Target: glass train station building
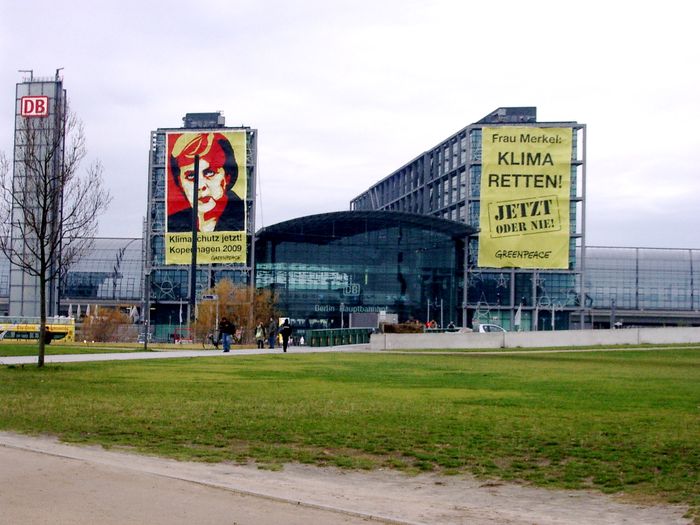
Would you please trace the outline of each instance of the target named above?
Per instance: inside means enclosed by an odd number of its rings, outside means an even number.
[[[259,231],[256,240],[256,287],[272,289],[278,299],[278,307],[296,324],[303,327],[334,328],[354,326],[376,326],[379,319],[402,321],[432,318],[448,323],[455,320],[461,304],[464,243],[473,230],[464,223],[400,212],[376,211],[347,211],[304,217],[270,226]]]
[[[573,122],[538,123],[535,108],[500,108],[422,153],[355,198],[350,202],[350,210],[302,217],[255,230],[256,129],[225,127],[221,114],[187,114],[182,128],[162,128],[151,133],[147,189],[147,212],[142,238],[99,239],[81,261],[64,271],[58,287],[58,315],[76,314],[76,307],[117,305],[136,313],[137,323],[149,319],[156,338],[163,340],[191,304],[191,288],[198,302],[203,292],[223,278],[274,291],[280,316],[289,317],[296,326],[307,328],[369,327],[384,319],[388,321],[429,320],[461,326],[490,322],[512,329],[519,310],[522,330],[546,330],[585,327],[607,328],[618,322],[625,326],[700,326],[700,249],[593,247],[585,245],[585,125]],[[485,126],[565,126],[572,129],[569,243],[566,268],[554,269],[489,268],[478,265],[480,223],[482,130]],[[235,263],[167,261],[166,234],[165,140],[169,132],[202,129],[244,134],[247,156],[244,174],[248,189],[243,199],[246,210],[244,259]],[[7,315],[10,301],[10,268],[8,260],[0,256],[0,313]]]
[[[585,152],[586,126],[575,122],[538,122],[535,107],[498,108],[477,122],[467,126],[406,164],[351,201],[352,210],[396,210],[469,224],[474,229],[466,244],[462,281],[466,283],[458,318],[463,326],[479,323],[493,323],[509,328],[513,326],[516,312],[520,309],[521,329],[567,329],[573,324],[584,325],[585,301],[581,299],[586,296],[581,262],[585,244]],[[479,264],[482,190],[482,153],[483,129],[488,128],[494,130],[526,130],[563,129],[572,139],[567,168],[570,172],[568,203],[569,231],[564,233],[564,252],[564,268],[556,270],[526,269],[515,267],[496,269]],[[508,168],[524,171],[527,158],[510,159]]]

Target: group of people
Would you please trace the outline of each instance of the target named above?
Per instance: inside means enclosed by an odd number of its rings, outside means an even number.
[[[435,320],[431,320],[425,323],[425,327],[429,329],[435,329],[440,328],[440,326]],[[451,330],[456,328],[454,322],[450,321],[451,322],[447,325],[447,329]]]
[[[272,316],[271,316],[266,328],[262,322],[258,322],[255,332],[255,336],[258,349],[264,348],[266,338],[270,349],[274,349],[277,335],[280,335],[282,339],[283,351],[286,353],[292,332],[292,328],[287,319],[286,318],[280,327]]]
[[[266,337],[271,350],[275,347],[275,340],[278,334],[281,335],[283,351],[287,353],[287,350],[292,332],[292,327],[286,318],[280,327],[272,316],[266,328],[262,322],[258,322],[255,331],[255,337],[258,349],[263,349]],[[219,342],[223,342],[223,352],[229,352],[231,343],[236,331],[236,326],[224,316],[220,321],[218,327],[219,334],[218,339],[214,341],[214,345],[217,349]]]

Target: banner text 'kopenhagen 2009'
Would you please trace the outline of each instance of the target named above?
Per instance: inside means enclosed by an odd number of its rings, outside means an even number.
[[[197,253],[198,263],[210,262],[246,263],[246,237],[243,232],[217,233],[200,232],[197,236]],[[189,264],[191,261],[192,249],[191,234],[165,234],[168,239],[166,252],[168,261],[176,261],[180,264]]]

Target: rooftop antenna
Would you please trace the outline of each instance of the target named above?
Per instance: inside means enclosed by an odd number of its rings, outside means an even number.
[[[65,68],[61,67],[56,69],[55,78],[56,81],[59,81],[59,72]]]
[[[33,81],[33,70],[18,70],[18,72],[27,73],[31,74],[30,75],[30,81]]]

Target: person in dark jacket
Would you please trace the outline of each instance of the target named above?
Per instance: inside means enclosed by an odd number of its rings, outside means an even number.
[[[278,325],[274,318],[271,316],[268,325],[267,333],[269,346],[270,349],[273,349],[275,345],[275,340],[277,336]]]
[[[222,317],[219,323],[219,333],[222,338],[223,344],[223,352],[229,352],[233,335],[236,329],[235,325],[228,320],[227,317]]]
[[[286,352],[288,347],[289,339],[292,333],[292,328],[289,324],[289,322],[286,318],[284,322],[280,328],[279,332],[282,337],[283,351]]]

